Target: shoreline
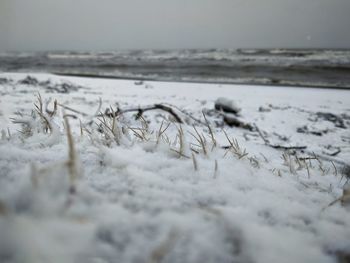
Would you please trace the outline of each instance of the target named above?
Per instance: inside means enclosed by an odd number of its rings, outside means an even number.
[[[44,72],[51,74],[59,76],[76,77],[86,78],[105,79],[117,79],[124,80],[145,81],[162,82],[185,83],[194,83],[230,85],[258,86],[288,87],[303,88],[325,89],[348,90],[350,91],[350,87],[342,86],[323,86],[316,83],[312,84],[292,83],[294,84],[286,83],[276,83],[270,82],[272,83],[252,82],[241,82],[237,81],[207,80],[209,81],[201,80],[194,80],[178,79],[178,80],[162,78],[161,77],[157,78],[147,77],[134,77],[122,76],[107,75],[76,73],[49,72]]]

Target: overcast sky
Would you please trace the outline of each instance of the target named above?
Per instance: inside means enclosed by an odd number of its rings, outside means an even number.
[[[302,47],[327,48],[350,48],[350,0],[123,0],[0,0],[0,51],[91,50],[144,49],[205,48],[269,48],[283,47],[298,48]]]

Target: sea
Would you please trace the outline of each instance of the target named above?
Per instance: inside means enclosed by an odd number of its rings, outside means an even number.
[[[297,86],[350,89],[350,50],[291,49],[209,49],[205,50],[189,49],[182,50],[128,50],[108,52],[72,52],[66,51],[44,52],[10,52],[0,53],[0,72],[44,72],[63,75],[128,79],[140,80],[202,82],[215,83],[233,83],[259,85]]]

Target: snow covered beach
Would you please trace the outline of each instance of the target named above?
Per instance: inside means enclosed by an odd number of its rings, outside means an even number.
[[[0,127],[2,134],[0,145],[0,262],[348,262],[350,251],[350,217],[348,189],[350,146],[350,92],[345,90],[309,89],[304,88],[183,83],[61,77],[47,74],[1,73],[0,78]],[[239,116],[215,110],[214,103],[221,97],[234,101],[240,109]],[[129,111],[133,109],[144,109],[155,104],[169,107],[182,121],[181,126],[172,114],[162,109]],[[226,125],[230,117],[248,126],[239,127]],[[118,109],[124,114],[110,114]],[[71,129],[67,136],[68,124]]]

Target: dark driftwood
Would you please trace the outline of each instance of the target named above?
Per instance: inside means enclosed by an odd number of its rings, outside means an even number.
[[[338,150],[330,154],[327,155],[334,156],[338,155],[341,151],[341,149],[338,149]]]
[[[198,123],[202,125],[207,125],[207,123],[206,122],[202,122],[201,120],[196,118],[189,113],[175,105],[168,103],[163,103],[163,105],[167,105],[172,108],[175,109],[180,112],[184,115]]]
[[[106,111],[104,115],[111,117],[117,116],[124,113],[131,112],[138,112],[136,117],[138,118],[142,116],[142,115],[145,111],[156,110],[162,110],[167,112],[172,116],[174,117],[175,121],[179,123],[183,123],[182,119],[179,117],[171,107],[161,104],[154,104],[154,105],[146,107],[132,108],[123,110],[119,109],[117,111],[113,112]]]
[[[231,116],[227,116],[226,114],[223,114],[223,121],[229,126],[233,127],[237,127],[249,130],[249,131],[253,131],[254,127],[251,124],[247,123],[244,122],[235,117]]]
[[[291,150],[303,150],[307,148],[307,146],[288,146],[276,145],[266,144],[266,145],[276,149]]]
[[[278,145],[266,144],[265,142],[265,146],[266,145],[273,148],[277,149],[290,150],[303,150],[307,148],[307,146],[286,146]],[[223,146],[220,148],[224,149],[228,149],[232,146]]]
[[[255,128],[259,135],[263,140],[265,144],[266,145],[273,148],[277,149],[288,150],[304,150],[308,147],[306,146],[289,146],[275,145],[271,144],[264,136],[261,132],[259,128],[256,125]]]

